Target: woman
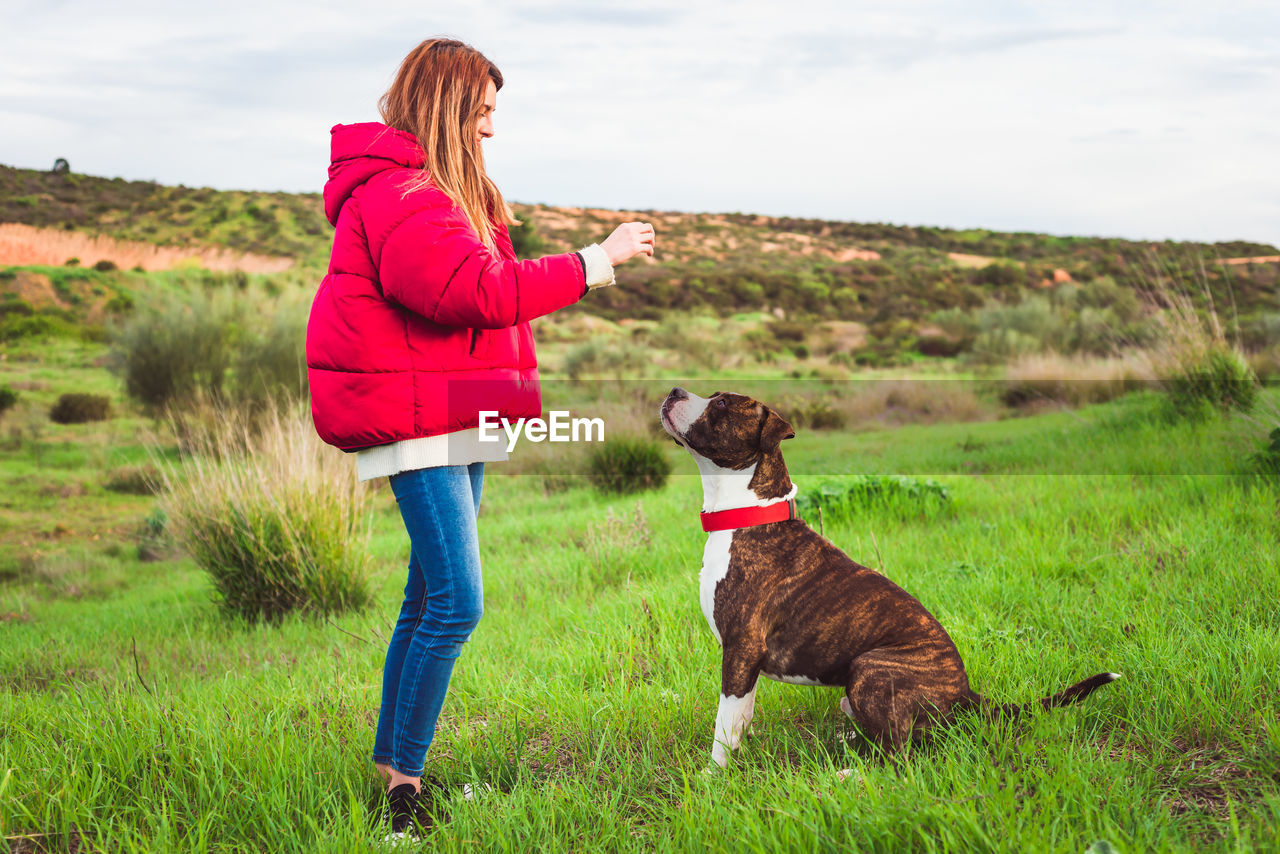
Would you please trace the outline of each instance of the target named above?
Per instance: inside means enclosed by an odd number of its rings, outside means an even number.
[[[496,94],[504,82],[497,68],[476,50],[456,40],[430,39],[409,53],[379,105],[384,122],[335,126],[332,131],[332,161],[324,193],[325,215],[336,228],[330,265],[313,303],[307,334],[307,359],[315,427],[326,442],[356,454],[360,480],[389,476],[411,543],[405,599],[387,652],[381,706],[372,759],[387,782],[392,833],[411,831],[426,799],[420,794],[423,765],[456,659],[482,614],[482,589],[476,523],[485,463],[506,460],[505,443],[479,441],[479,411],[488,410],[510,419],[539,416],[541,404],[530,320],[574,303],[592,289],[614,284],[613,267],[639,254],[653,255],[655,238],[651,224],[623,223],[605,240],[576,252],[517,262],[506,226],[518,222],[485,170],[480,143],[492,136]]]

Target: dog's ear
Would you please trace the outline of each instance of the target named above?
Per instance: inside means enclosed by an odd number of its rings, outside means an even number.
[[[776,449],[782,441],[795,436],[793,427],[775,411],[765,405],[765,417],[762,423],[759,444],[760,450],[767,452]]]

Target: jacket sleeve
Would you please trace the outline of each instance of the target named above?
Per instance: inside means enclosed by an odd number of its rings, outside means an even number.
[[[376,262],[384,295],[409,310],[442,325],[492,329],[510,327],[550,313],[578,301],[587,290],[583,260],[574,252],[534,260],[511,261],[485,247],[469,226],[443,213],[439,207],[416,211],[394,227],[384,241]]]

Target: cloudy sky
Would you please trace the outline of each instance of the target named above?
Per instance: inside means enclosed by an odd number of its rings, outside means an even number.
[[[877,222],[1161,239],[1280,241],[1280,5],[1273,0],[1064,2],[654,0],[621,4],[580,0],[354,3],[222,0],[218,3],[58,0],[0,0],[0,164],[43,169],[65,156],[76,172],[217,188],[318,191],[324,182],[331,125],[378,119],[375,104],[404,55],[423,38],[445,34],[474,44],[498,65],[506,77],[486,154],[490,172],[512,201],[618,208],[747,212]]]

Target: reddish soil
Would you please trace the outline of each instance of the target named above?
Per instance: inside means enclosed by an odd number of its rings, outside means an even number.
[[[1280,263],[1280,256],[1259,256],[1257,257],[1252,257],[1223,259],[1223,263],[1229,265],[1258,264],[1265,263]]]
[[[35,227],[16,223],[0,223],[0,265],[38,265],[63,266],[70,258],[78,258],[80,265],[88,267],[105,260],[113,262],[120,269],[142,268],[147,271],[166,270],[176,267],[193,265],[216,271],[241,271],[255,273],[277,273],[288,269],[294,264],[294,258],[239,253],[218,247],[169,247],[140,242],[118,240],[102,235]]]

